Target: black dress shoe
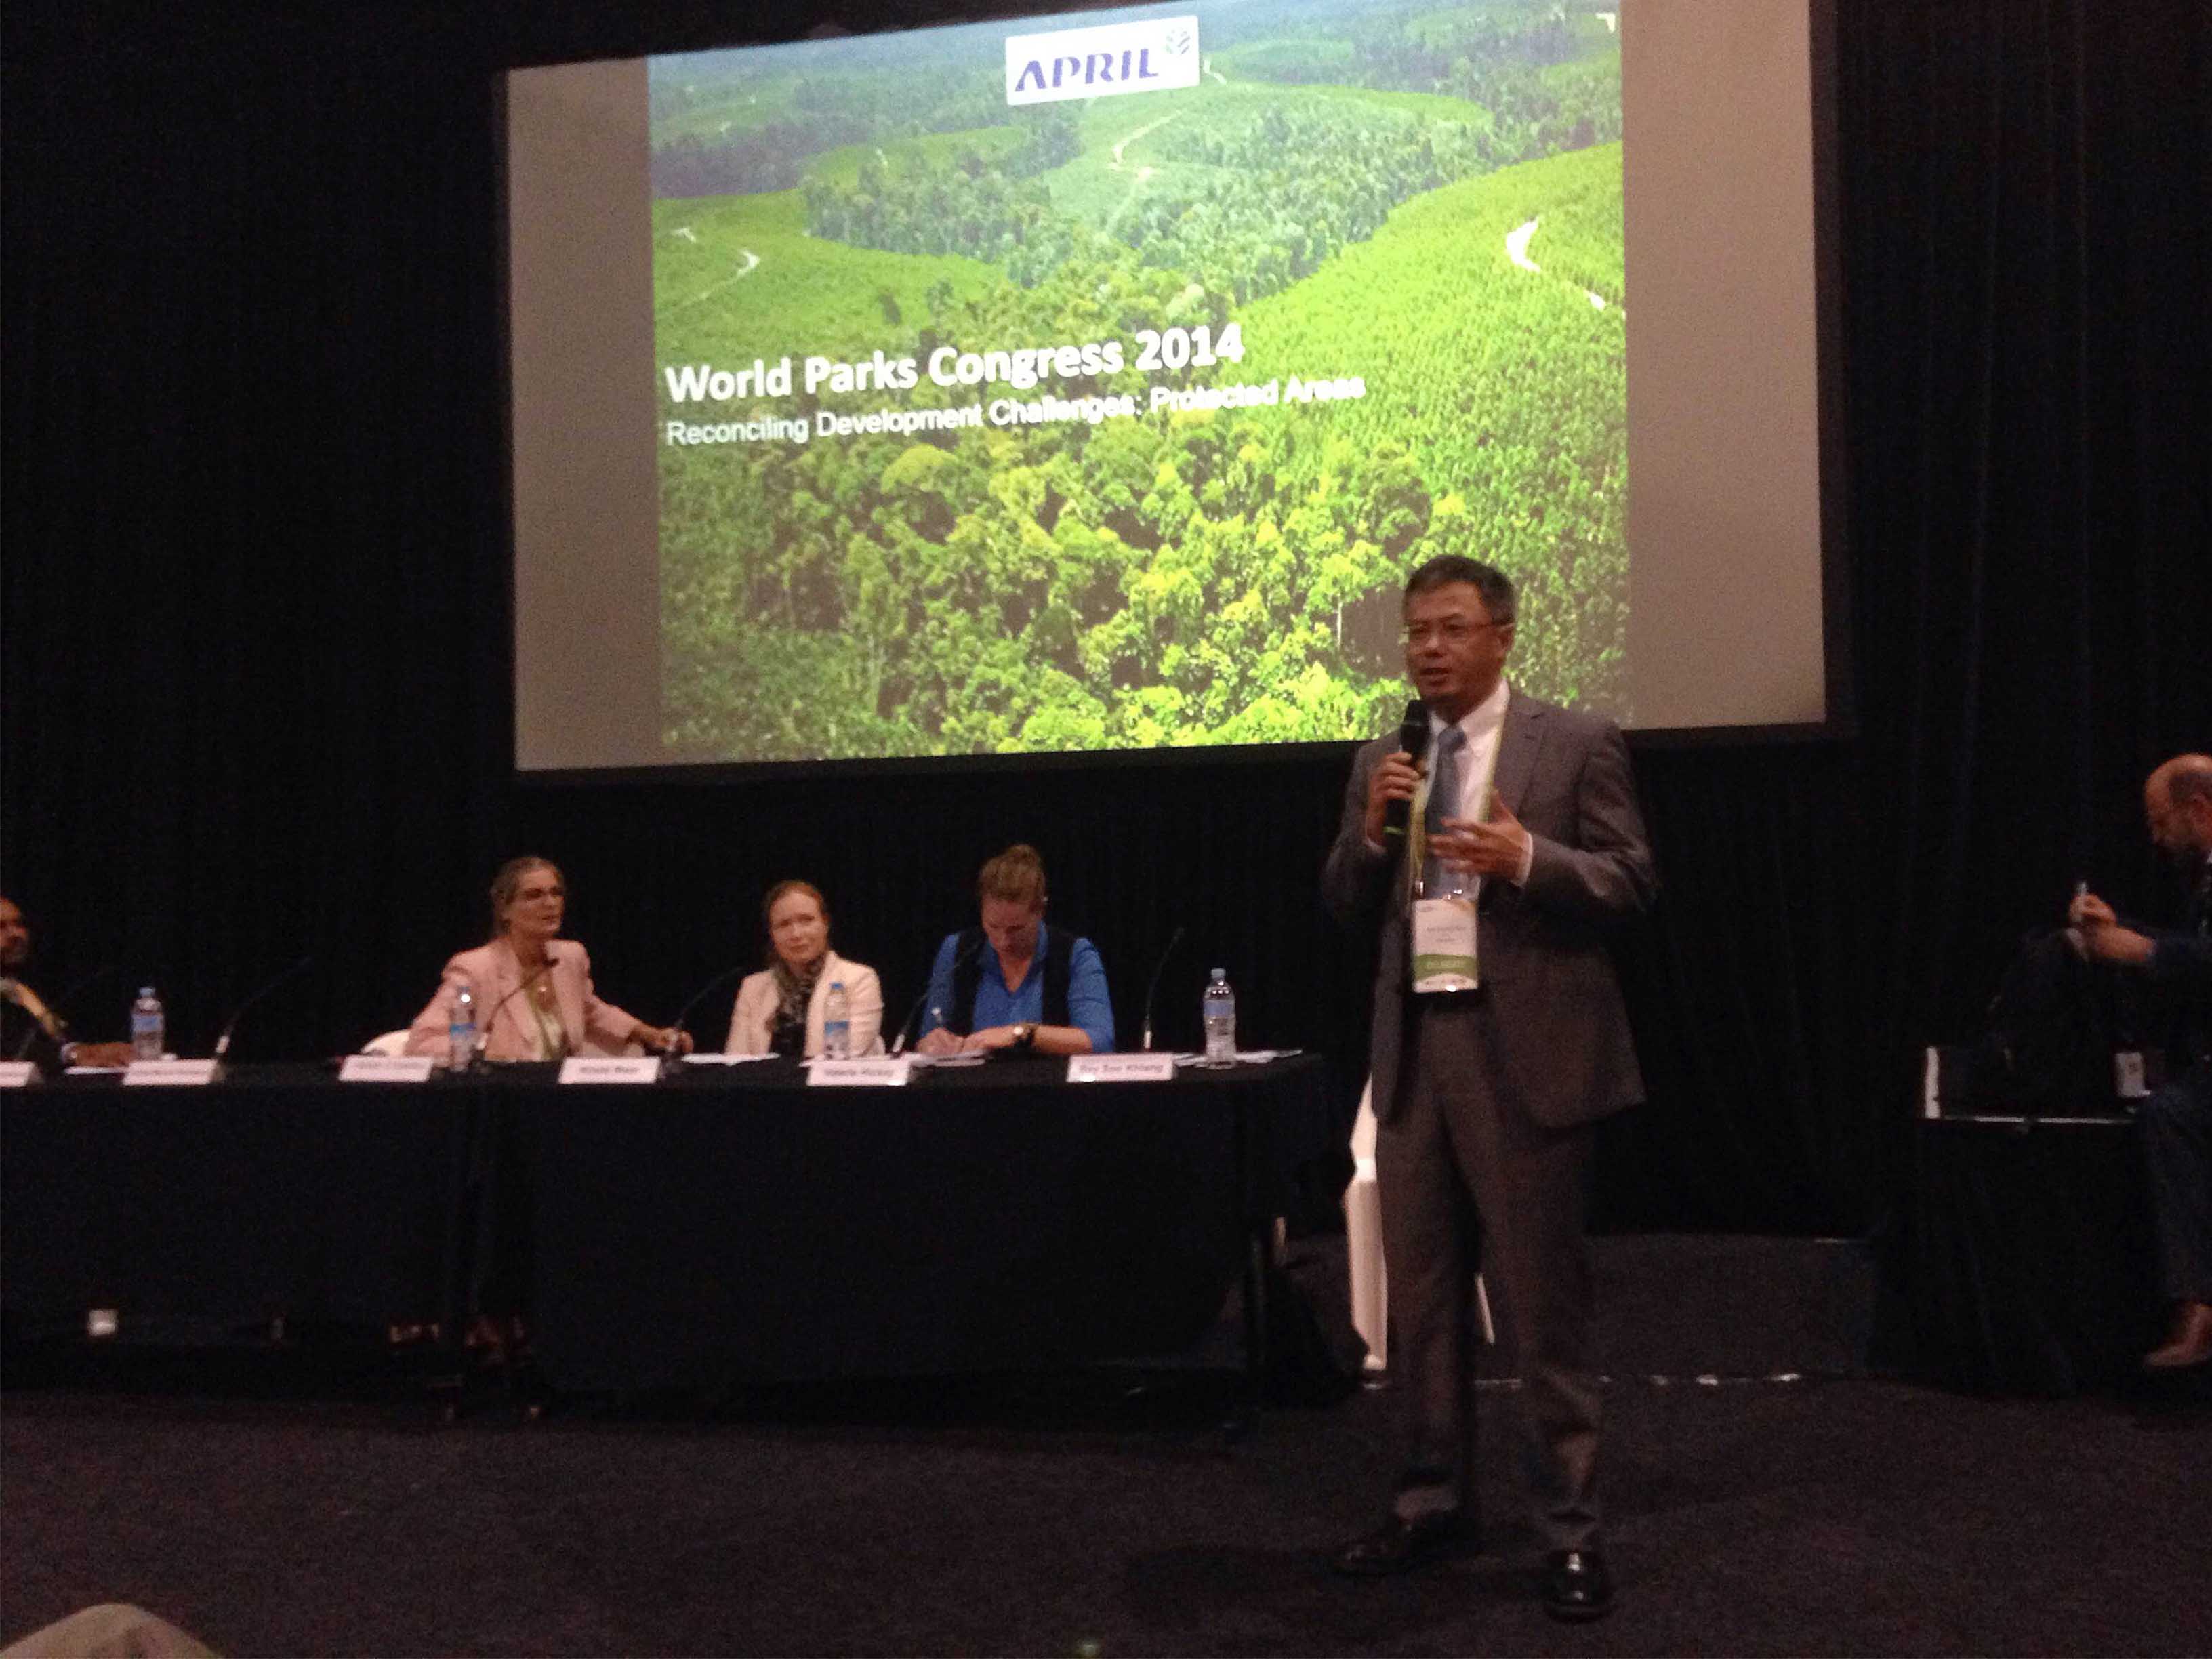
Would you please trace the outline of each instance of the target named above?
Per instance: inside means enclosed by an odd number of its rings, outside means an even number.
[[[1379,1528],[1340,1547],[1330,1559],[1333,1570],[1353,1577],[1386,1577],[1407,1571],[1458,1552],[1474,1540],[1474,1528],[1457,1511],[1441,1511],[1410,1520],[1393,1514]]]
[[[1602,1555],[1597,1550],[1589,1549],[1554,1551],[1547,1559],[1542,1589],[1545,1609],[1553,1618],[1570,1622],[1587,1622],[1604,1617],[1613,1607],[1613,1589]]]

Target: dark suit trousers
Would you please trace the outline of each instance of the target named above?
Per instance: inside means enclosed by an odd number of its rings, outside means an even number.
[[[1474,1414],[1470,1387],[1472,1279],[1479,1267],[1516,1365],[1522,1459],[1537,1528],[1547,1549],[1588,1547],[1598,1528],[1595,1475],[1602,1403],[1595,1368],[1592,1268],[1583,1231],[1594,1132],[1589,1126],[1553,1130],[1535,1125],[1508,1095],[1489,1036],[1495,1011],[1481,993],[1411,1000],[1399,1109],[1377,1127],[1376,1156],[1393,1337],[1390,1369],[1409,1424],[1411,1447],[1395,1504],[1404,1516],[1471,1505]]]
[[[2212,1064],[2201,1062],[2180,1076],[2172,1079],[2142,1104],[2139,1115],[2151,1194],[2160,1244],[2163,1291],[2169,1299],[2212,1303]]]

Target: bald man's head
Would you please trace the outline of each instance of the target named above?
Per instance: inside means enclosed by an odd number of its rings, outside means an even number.
[[[2144,786],[2144,808],[2151,837],[2161,849],[2185,863],[2200,860],[2212,853],[2212,756],[2189,752],[2172,758],[2152,771]]]

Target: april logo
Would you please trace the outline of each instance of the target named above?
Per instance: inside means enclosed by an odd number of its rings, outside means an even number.
[[[1199,85],[1200,64],[1198,20],[1194,15],[1008,37],[1006,41],[1007,104],[1017,106],[1076,98],[1091,99],[1122,94],[1187,89]]]

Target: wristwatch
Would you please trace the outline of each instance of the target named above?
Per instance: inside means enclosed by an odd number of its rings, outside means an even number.
[[[1015,1036],[1012,1046],[1017,1049],[1026,1051],[1032,1048],[1035,1042],[1037,1028],[1034,1023],[1023,1023],[1015,1027]]]

